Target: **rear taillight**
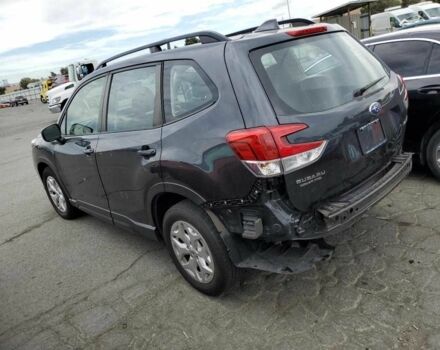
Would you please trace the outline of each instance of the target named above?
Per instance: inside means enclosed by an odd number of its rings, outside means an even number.
[[[304,167],[318,160],[325,148],[326,144],[325,140],[303,143],[297,143],[293,144],[288,142],[287,136],[307,128],[306,124],[291,124],[278,126],[260,127],[233,131],[226,135],[227,142],[241,160],[256,176],[263,177],[268,177],[281,175]]]
[[[400,95],[403,95],[405,101],[408,101],[408,94],[407,89],[405,83],[403,79],[400,75],[397,75],[399,82],[399,91]]]
[[[327,25],[322,24],[318,24],[316,25],[311,25],[307,27],[303,28],[296,28],[287,30],[286,33],[291,36],[295,37],[299,37],[304,36],[326,32],[327,30]]]

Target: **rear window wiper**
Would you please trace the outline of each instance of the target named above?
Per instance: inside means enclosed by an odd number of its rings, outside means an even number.
[[[354,91],[353,96],[353,97],[357,97],[361,96],[369,89],[385,78],[387,76],[383,76],[371,82],[359,89]]]

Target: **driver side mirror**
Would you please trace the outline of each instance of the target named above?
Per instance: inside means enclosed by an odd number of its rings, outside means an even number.
[[[62,142],[63,140],[60,127],[58,124],[53,124],[48,126],[42,130],[41,134],[43,138],[46,142],[60,141]]]

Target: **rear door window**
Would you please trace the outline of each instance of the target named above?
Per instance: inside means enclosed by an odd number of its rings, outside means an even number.
[[[159,87],[158,83],[160,74],[160,66],[149,66],[120,72],[113,75],[111,84],[108,104],[107,123],[107,131],[112,132],[117,132],[148,129],[155,127],[161,124],[159,91]]]
[[[199,111],[207,107],[216,101],[218,93],[213,83],[195,62],[186,60],[180,61],[169,61],[165,62],[164,71],[164,108],[166,121],[169,122],[182,118]]]
[[[386,84],[388,77],[388,72],[380,62],[363,46],[346,33],[340,32],[292,40],[288,42],[274,45],[253,51],[250,56],[264,87],[275,110],[278,115],[286,115],[325,111],[340,106],[353,100],[356,91],[374,81],[378,80],[377,87]]]
[[[428,42],[411,40],[413,41],[406,41],[393,42],[377,44],[374,51],[393,71],[404,77],[416,76],[425,74],[425,69],[432,43]]]

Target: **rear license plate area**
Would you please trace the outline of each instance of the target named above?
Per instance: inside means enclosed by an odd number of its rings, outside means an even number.
[[[371,122],[361,127],[357,131],[357,133],[362,151],[365,155],[366,154],[370,153],[385,143],[386,141],[385,135],[382,127],[380,119],[376,119]]]

